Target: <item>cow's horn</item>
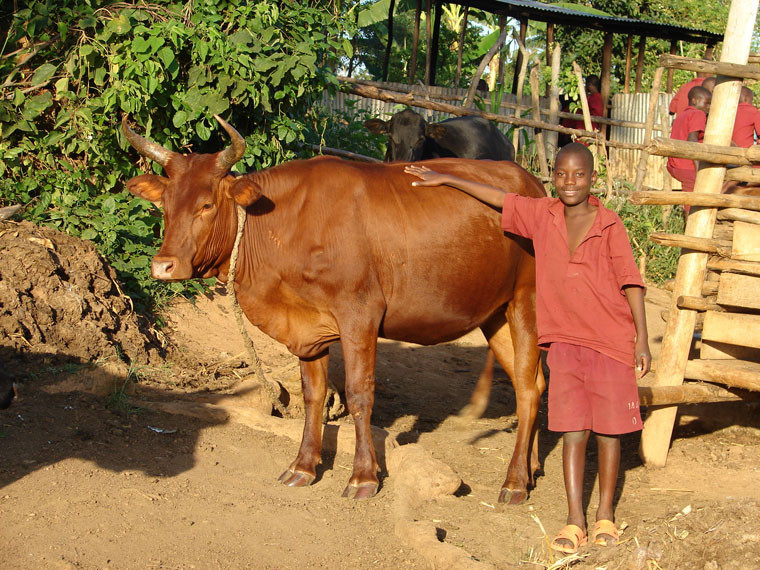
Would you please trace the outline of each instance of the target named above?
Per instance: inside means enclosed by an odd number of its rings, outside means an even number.
[[[246,145],[245,140],[239,132],[218,115],[215,114],[214,117],[229,135],[231,140],[231,145],[224,150],[220,152],[217,158],[217,164],[220,170],[226,174],[236,162],[240,160],[244,154]]]
[[[151,141],[139,135],[130,128],[128,124],[128,118],[126,114],[122,121],[122,130],[129,143],[142,155],[160,164],[161,166],[165,166],[174,153],[158,144]]]

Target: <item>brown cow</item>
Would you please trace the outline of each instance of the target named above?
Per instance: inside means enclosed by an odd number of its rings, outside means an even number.
[[[518,430],[516,445],[499,500],[515,504],[524,500],[538,468],[535,419],[544,382],[540,369],[535,322],[535,261],[520,242],[503,236],[498,212],[452,188],[412,188],[412,177],[403,172],[404,164],[363,164],[325,157],[290,162],[264,171],[234,177],[229,171],[246,150],[243,136],[217,116],[233,144],[219,153],[182,155],[170,151],[134,133],[123,119],[125,137],[139,152],[162,165],[168,178],[144,173],[126,184],[131,193],[163,206],[165,223],[164,241],[152,264],[152,277],[168,281],[210,276],[226,281],[236,229],[236,204],[246,208],[247,215],[236,269],[235,290],[243,312],[251,322],[299,356],[306,413],[304,433],[298,455],[279,479],[288,486],[305,486],[313,482],[321,455],[321,420],[327,385],[328,346],[340,339],[345,361],[347,405],[357,431],[354,468],[343,497],[362,498],[374,496],[378,488],[378,465],[369,432],[373,400],[377,336],[427,345],[453,340],[479,326],[513,382],[517,398]],[[513,163],[442,159],[428,162],[433,168],[535,197],[544,196],[540,181]]]

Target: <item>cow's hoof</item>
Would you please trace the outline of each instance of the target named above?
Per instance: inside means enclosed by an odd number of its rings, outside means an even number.
[[[527,500],[528,494],[526,490],[515,490],[506,488],[502,488],[498,500],[499,503],[504,503],[508,505],[518,505],[523,503]]]
[[[285,485],[291,487],[305,487],[310,485],[314,481],[315,477],[312,475],[302,472],[295,472],[289,469],[288,469],[277,479]]]
[[[364,483],[366,484],[354,485],[349,484],[345,489],[342,495],[343,498],[354,499],[367,499],[375,496],[377,493],[379,485],[376,483]]]

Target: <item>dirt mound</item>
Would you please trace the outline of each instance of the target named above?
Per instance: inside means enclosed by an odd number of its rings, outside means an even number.
[[[0,356],[11,375],[28,374],[31,363],[44,367],[73,361],[83,363],[102,361],[146,364],[160,359],[160,343],[154,331],[133,312],[130,299],[120,291],[115,272],[97,252],[93,244],[28,222],[14,223],[3,221],[0,225]]]

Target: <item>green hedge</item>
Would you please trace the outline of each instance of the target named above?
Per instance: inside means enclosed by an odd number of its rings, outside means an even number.
[[[118,272],[130,294],[140,305],[150,308],[156,300],[200,285],[196,283],[164,284],[149,279],[150,261],[158,246],[162,222],[159,210],[125,192],[124,183],[148,166],[126,144],[118,127],[125,112],[137,125],[136,130],[168,148],[179,151],[216,152],[228,143],[211,115],[220,113],[246,137],[249,149],[237,168],[244,170],[265,168],[294,157],[292,149],[310,126],[314,101],[336,84],[332,71],[340,54],[350,53],[340,22],[326,10],[310,6],[308,2],[235,0],[223,1],[203,0],[190,3],[154,2],[131,5],[121,2],[47,0],[20,3],[10,22],[0,61],[0,195],[2,204],[19,203],[26,205],[22,217],[92,241]]]

